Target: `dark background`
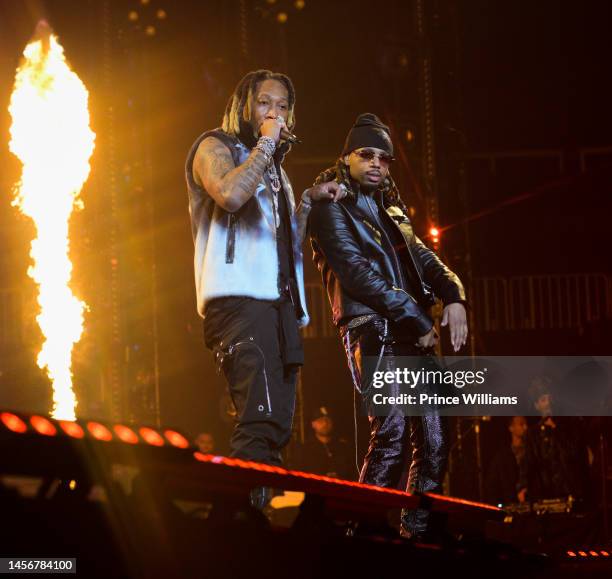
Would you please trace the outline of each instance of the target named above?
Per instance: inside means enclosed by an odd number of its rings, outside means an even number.
[[[292,1],[80,1],[55,0],[23,2],[0,0],[0,289],[3,293],[0,405],[30,411],[48,411],[50,384],[33,362],[41,340],[34,320],[33,287],[26,273],[32,225],[11,206],[12,188],[19,176],[19,162],[8,152],[8,105],[16,65],[38,19],[45,16],[57,33],[70,62],[90,91],[91,124],[97,135],[91,175],[82,192],[85,207],[71,222],[75,291],[91,306],[84,337],[73,354],[80,415],[144,422],[170,424],[191,434],[209,429],[223,442],[229,426],[219,400],[224,387],[201,340],[202,325],[195,311],[191,237],[184,180],[184,158],[198,133],[219,125],[226,100],[243,73],[256,68],[280,70],[292,77],[297,95],[295,131],[303,141],[287,159],[287,169],[298,194],[338,155],[346,133],[359,112],[373,111],[391,126],[395,144],[406,154],[393,169],[407,204],[413,207],[416,230],[426,239],[431,221],[426,199],[437,197],[442,238],[440,254],[463,277],[519,276],[610,273],[608,218],[611,210],[612,84],[609,80],[611,3],[605,2],[447,0],[424,2],[421,36],[415,1],[390,0],[376,2],[307,0],[300,10]],[[319,331],[305,340],[307,356],[302,383],[305,413],[322,403],[330,407],[341,433],[352,438],[352,390],[341,347],[332,330]],[[606,310],[597,329],[584,324],[558,331],[488,332],[475,314],[476,352],[504,354],[609,353]],[[423,169],[423,100],[419,63],[425,53],[431,58],[436,181],[429,181]],[[307,282],[319,283],[306,246]],[[604,149],[582,157],[587,147]],[[405,139],[406,129],[414,130],[414,140]],[[279,11],[287,14],[287,22],[278,22]]]

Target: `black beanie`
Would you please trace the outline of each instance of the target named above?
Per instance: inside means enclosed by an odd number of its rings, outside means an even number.
[[[343,150],[341,155],[343,156],[358,148],[369,147],[380,149],[393,156],[393,145],[390,138],[389,128],[381,122],[379,118],[375,115],[370,113],[363,113],[358,116],[353,126],[347,136]]]

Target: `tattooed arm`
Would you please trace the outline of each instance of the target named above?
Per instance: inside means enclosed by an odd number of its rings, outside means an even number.
[[[221,141],[213,137],[208,137],[201,142],[196,153],[193,164],[193,173],[196,183],[203,186],[217,204],[228,212],[236,212],[252,197],[262,179],[267,163],[265,154],[258,149],[253,149],[247,160],[238,167],[235,167],[230,151]]]

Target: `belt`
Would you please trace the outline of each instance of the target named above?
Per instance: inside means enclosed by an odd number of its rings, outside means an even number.
[[[379,314],[365,314],[367,315],[362,315],[351,319],[344,327],[347,329],[353,329],[366,323],[377,317],[380,318]]]
[[[357,316],[351,319],[345,324],[339,327],[339,331],[341,336],[345,335],[347,331],[354,329],[363,325],[375,319],[385,319],[378,314],[364,314],[366,315]]]

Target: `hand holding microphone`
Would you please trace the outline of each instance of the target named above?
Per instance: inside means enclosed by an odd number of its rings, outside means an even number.
[[[282,139],[292,143],[300,143],[299,139],[287,129],[284,118],[280,115],[276,117],[266,117],[261,125],[260,132],[261,135],[271,137],[277,143]]]

